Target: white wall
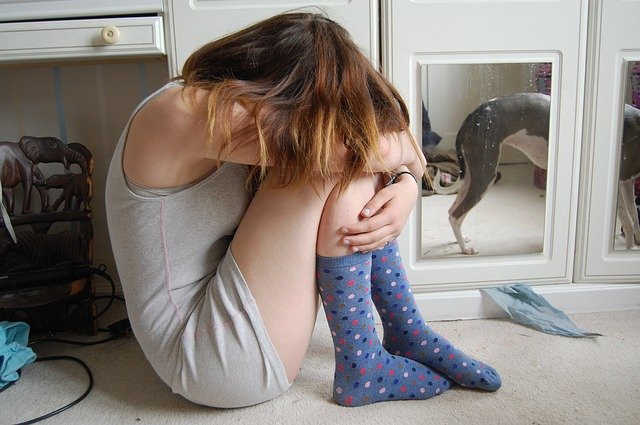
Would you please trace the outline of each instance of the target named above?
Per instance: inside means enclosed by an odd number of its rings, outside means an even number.
[[[441,64],[429,65],[425,77],[423,94],[428,100],[426,105],[433,130],[444,138],[438,145],[438,150],[455,150],[455,140],[457,132],[466,116],[470,113],[481,103],[497,97],[519,92],[537,92],[536,81],[537,65],[522,63],[498,63],[494,64]],[[528,162],[527,156],[508,146],[504,146],[500,163]]]
[[[5,67],[0,68],[0,141],[17,141],[23,135],[57,137],[66,142],[79,142],[88,147],[95,159],[93,211],[94,215],[94,265],[105,263],[111,276],[116,276],[107,230],[104,201],[104,190],[106,175],[112,154],[123,127],[133,109],[142,99],[165,83],[168,77],[166,59],[157,60],[102,63],[57,63],[53,65],[32,65]],[[99,288],[102,283],[99,277],[96,281]]]

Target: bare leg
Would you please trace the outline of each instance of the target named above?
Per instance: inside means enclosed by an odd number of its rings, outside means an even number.
[[[297,374],[307,349],[317,315],[318,299],[315,277],[315,263],[317,232],[325,202],[333,189],[333,184],[317,184],[317,194],[309,183],[297,188],[269,188],[268,180],[258,191],[245,214],[232,242],[232,251],[256,302],[268,334],[285,367],[288,379],[292,382]]]
[[[232,243],[232,251],[256,302],[269,336],[286,369],[288,378],[291,383],[298,372],[308,346],[317,315],[318,299],[315,276],[316,262],[316,245],[320,255],[329,256],[347,255],[349,247],[340,244],[340,227],[355,222],[362,208],[375,194],[375,177],[368,176],[357,180],[340,197],[333,183],[318,184],[315,193],[310,183],[297,188],[270,188],[267,181],[256,194],[243,218]]]

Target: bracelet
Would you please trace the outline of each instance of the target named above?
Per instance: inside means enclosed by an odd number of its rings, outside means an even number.
[[[397,173],[395,173],[393,174],[390,179],[386,186],[388,186],[397,182],[398,177],[404,174],[408,174],[409,175],[418,183],[416,178],[411,172],[407,171],[401,171]]]

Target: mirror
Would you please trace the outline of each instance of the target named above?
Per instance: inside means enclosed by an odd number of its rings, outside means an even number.
[[[483,64],[422,64],[420,73],[422,92],[422,145],[429,164],[429,171],[434,180],[433,188],[423,184],[421,245],[423,258],[463,257],[473,255],[488,256],[542,253],[545,229],[546,186],[552,71],[552,63],[487,63]]]
[[[613,245],[613,250],[640,250],[640,227],[639,223],[640,207],[640,61],[627,62],[624,71],[625,80],[624,93],[624,101],[622,117],[622,139],[620,143],[619,170],[617,176],[617,203]]]

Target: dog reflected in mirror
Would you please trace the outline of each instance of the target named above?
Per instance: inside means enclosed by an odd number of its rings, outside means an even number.
[[[461,227],[469,211],[480,202],[496,178],[502,146],[509,145],[524,153],[535,165],[545,170],[547,169],[550,110],[550,96],[538,93],[519,93],[486,101],[466,117],[457,134],[456,141],[456,151],[461,171],[458,179],[453,186],[443,188],[436,176],[434,184],[437,193],[453,193],[457,191],[457,196],[449,210],[449,221],[462,253],[469,255],[477,254],[477,250],[470,245],[462,233]],[[625,105],[619,176],[618,216],[622,224],[626,250],[632,249],[633,245],[640,245],[640,225],[635,204],[634,183],[635,179],[640,177],[640,110],[630,105]]]
[[[487,101],[479,106],[465,118],[456,136],[456,149],[460,170],[460,176],[453,186],[442,188],[436,176],[434,184],[437,193],[454,193],[457,189],[457,196],[449,211],[449,221],[462,253],[469,255],[477,254],[477,250],[470,245],[462,234],[461,227],[469,211],[478,204],[496,179],[501,150],[505,144],[522,151],[537,167],[547,170],[550,99],[548,95],[537,93],[518,93]]]
[[[640,177],[640,109],[625,103],[623,133],[621,150],[619,180],[618,203],[617,214],[620,220],[625,238],[625,249],[630,250],[636,245],[640,245],[640,226],[637,208],[635,203],[634,184],[635,180]]]

